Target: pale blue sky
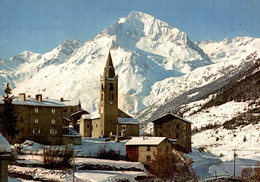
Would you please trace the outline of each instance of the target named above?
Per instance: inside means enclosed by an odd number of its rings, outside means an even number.
[[[54,48],[66,40],[78,39],[84,41],[91,39],[105,28],[117,22],[119,18],[127,16],[131,11],[136,10],[150,14],[158,19],[165,21],[171,26],[186,32],[192,41],[203,40],[213,40],[218,41],[227,37],[231,38],[239,36],[243,36],[260,37],[260,0],[0,0],[0,57],[10,57],[26,50],[39,53],[44,53]]]

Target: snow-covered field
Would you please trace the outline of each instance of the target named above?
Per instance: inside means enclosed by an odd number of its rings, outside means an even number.
[[[105,141],[105,139],[99,138],[94,139],[92,138],[82,138],[82,145],[74,146],[75,154],[82,157],[76,157],[75,160],[76,171],[75,174],[75,181],[89,181],[93,182],[110,181],[115,181],[119,179],[127,179],[131,181],[135,181],[136,176],[142,177],[143,176],[147,176],[147,172],[142,163],[138,162],[133,162],[118,160],[110,160],[93,158],[96,157],[98,151],[103,148],[108,151],[108,150],[112,149],[118,152],[120,151],[120,155],[125,156],[125,141],[120,142],[110,141]],[[27,141],[20,146],[22,147],[21,151],[26,154],[22,155],[18,155],[18,159],[17,162],[20,166],[14,165],[9,167],[9,172],[24,174],[30,174],[35,179],[46,179],[60,181],[72,181],[72,170],[52,170],[41,167],[43,163],[43,159],[42,154],[43,152],[42,145],[31,141]],[[96,166],[94,167],[101,170],[86,170],[85,166]],[[28,181],[20,179],[10,178],[9,177],[9,181],[15,182],[22,181]],[[33,166],[35,167],[25,167],[29,165]],[[87,156],[92,158],[82,158]]]
[[[236,160],[237,162],[236,174],[239,174],[244,167],[254,165],[258,161],[260,161],[260,153],[259,149],[260,147],[259,134],[257,137],[256,135],[260,129],[260,125],[249,126],[239,129],[233,133],[228,133],[228,130],[222,129],[222,132],[225,137],[218,136],[214,130],[206,130],[192,136],[193,146],[193,152],[187,155],[194,160],[193,167],[199,177],[214,176],[216,172],[219,175],[233,175],[233,148],[238,149],[236,152],[237,156]],[[75,164],[81,170],[77,170],[75,174],[78,181],[101,181],[114,180],[118,178],[122,179],[126,178],[132,180],[138,176],[146,176],[147,172],[143,165],[138,162],[116,161],[101,159],[76,157]],[[121,155],[125,155],[125,148],[124,144],[126,141],[120,143],[112,141],[107,142],[103,139],[83,138],[82,141],[82,145],[75,146],[75,150],[85,150],[77,153],[78,156],[87,156],[91,153],[93,158],[99,149],[105,146],[106,150],[113,149],[121,152]],[[31,153],[24,155],[18,155],[21,160],[17,163],[24,164],[42,164],[42,157],[38,154],[42,154],[41,149],[41,144],[26,142],[31,144],[29,145],[22,145],[24,146],[22,150],[26,153]],[[70,181],[72,176],[68,171],[65,178],[61,180],[59,174],[63,171],[59,170],[55,170],[52,175],[47,175],[48,179],[53,179],[61,181]],[[36,169],[39,173],[44,170],[46,174],[51,174],[50,170],[44,169],[40,167],[29,167],[11,166],[18,171],[32,171]],[[102,170],[84,170],[84,164],[92,165],[107,166],[117,170],[116,171]],[[204,152],[199,151],[199,147],[207,146],[206,147]],[[248,139],[246,142],[242,142],[245,134]],[[217,136],[222,139],[216,140]],[[133,171],[129,171],[129,169],[136,169]],[[234,135],[236,132],[236,138]]]

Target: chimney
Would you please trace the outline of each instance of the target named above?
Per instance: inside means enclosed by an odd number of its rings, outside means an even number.
[[[62,96],[60,99],[60,102],[63,102],[64,100]]]
[[[179,117],[183,118],[183,112],[180,112],[178,113]]]
[[[26,100],[26,94],[24,93],[19,93],[19,100],[24,101]]]
[[[37,94],[35,97],[38,102],[42,102],[42,94]]]

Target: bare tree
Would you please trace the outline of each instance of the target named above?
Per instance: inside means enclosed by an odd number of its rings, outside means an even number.
[[[194,171],[191,166],[192,166],[192,160],[187,157],[185,157],[182,153],[175,151],[174,152],[170,151],[169,152],[163,153],[156,153],[154,161],[153,159],[150,166],[150,170],[152,174],[161,179],[167,181],[185,181],[196,178]]]

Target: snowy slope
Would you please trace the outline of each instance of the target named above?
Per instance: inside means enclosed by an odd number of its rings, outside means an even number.
[[[260,48],[260,39],[258,38],[244,37],[237,37],[230,40],[229,38],[225,38],[224,40],[217,42],[212,41],[208,41],[196,42],[197,45],[201,48],[202,48],[205,53],[210,57],[211,61],[216,62],[214,63],[219,62],[237,60],[245,58],[246,56],[256,51],[258,52]]]
[[[153,85],[152,90],[148,99],[146,98],[148,100],[154,99],[155,101],[148,107],[138,113],[137,116],[139,120],[146,124],[154,118],[158,117],[169,110],[175,111],[175,108],[181,105],[196,101],[197,100],[203,99],[216,92],[221,88],[229,85],[230,83],[235,82],[238,76],[243,78],[244,75],[240,75],[246,70],[259,64],[259,60],[255,58],[259,56],[255,53],[245,59],[235,60],[227,62],[221,62],[207,66],[202,67],[198,68],[191,72],[184,75],[174,82],[173,78],[169,78],[163,81],[157,83]]]
[[[27,51],[11,58],[10,60],[2,60],[1,71],[2,85],[6,82],[10,82],[13,87],[16,87],[13,93],[25,92],[31,95],[42,93],[45,97],[72,99],[76,100],[81,99],[83,108],[91,111],[97,109],[99,100],[99,76],[103,71],[108,51],[110,48],[116,71],[119,76],[119,107],[128,112],[133,113],[142,109],[154,101],[145,97],[150,95],[151,88],[156,82],[173,77],[178,77],[190,71],[202,66],[212,64],[209,58],[197,45],[190,41],[186,33],[182,32],[176,28],[172,28],[166,23],[156,19],[150,15],[136,11],[132,11],[127,17],[119,19],[117,23],[106,29],[99,34],[94,38],[84,43],[76,40],[71,41],[67,41],[51,51],[44,54],[31,53]],[[5,64],[10,62],[10,68],[7,73]]]

